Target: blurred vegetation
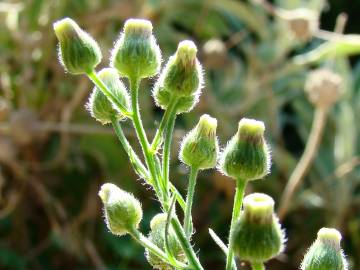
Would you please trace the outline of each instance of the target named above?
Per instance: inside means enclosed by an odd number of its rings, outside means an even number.
[[[131,169],[126,155],[110,129],[100,126],[91,119],[83,107],[92,86],[86,78],[66,75],[57,60],[56,43],[51,22],[65,16],[73,17],[99,41],[106,59],[126,17],[140,17],[152,20],[155,33],[165,58],[171,54],[181,39],[192,39],[201,49],[201,60],[206,70],[206,85],[196,110],[180,117],[176,127],[176,139],[173,145],[172,174],[173,182],[184,193],[186,171],[177,159],[178,139],[195,124],[201,113],[207,113],[219,119],[219,140],[224,144],[236,130],[237,122],[244,116],[263,120],[268,128],[266,133],[273,152],[272,174],[265,180],[254,183],[250,188],[273,196],[278,204],[287,181],[303,151],[312,125],[314,109],[303,92],[305,76],[313,67],[330,66],[344,78],[345,88],[341,99],[329,112],[319,150],[309,172],[291,200],[290,210],[284,221],[289,240],[285,255],[269,263],[269,269],[297,269],[304,253],[315,237],[317,230],[324,226],[335,226],[342,231],[344,238],[343,245],[352,269],[360,269],[360,144],[358,138],[360,127],[357,117],[360,113],[360,60],[355,56],[326,57],[308,65],[293,66],[294,57],[312,50],[324,42],[323,37],[316,37],[308,42],[299,42],[292,38],[285,20],[271,15],[272,4],[261,1],[220,0],[216,1],[186,0],[182,1],[140,0],[25,0],[23,1],[0,1],[0,269],[151,269],[145,261],[142,249],[127,238],[117,238],[108,233],[103,223],[97,189],[103,181],[112,181],[142,199],[145,216],[141,228],[147,232],[150,218],[159,210],[152,191],[143,186]],[[212,227],[225,240],[230,220],[234,183],[216,172],[201,173],[195,200],[194,222],[197,233],[196,242],[207,269],[221,269],[225,263],[222,254],[209,237],[207,228]],[[273,5],[285,9],[305,7],[323,12],[320,27],[333,32],[339,12],[346,12],[349,17],[345,32],[360,33],[359,1],[332,0],[327,3],[320,0],[275,0]],[[143,85],[142,110],[146,128],[150,131],[156,128],[162,112],[154,106],[150,93],[153,81]],[[134,143],[134,133],[129,126],[126,133]]]

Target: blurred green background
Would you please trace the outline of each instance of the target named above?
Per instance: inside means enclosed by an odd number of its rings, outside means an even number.
[[[294,55],[305,53],[323,42],[317,38],[305,43],[294,42],[282,21],[272,16],[256,1],[206,0],[163,1],[159,0],[40,0],[4,1],[0,1],[0,269],[150,269],[143,255],[143,250],[128,237],[117,238],[108,232],[103,222],[97,191],[102,182],[110,181],[135,194],[143,203],[144,215],[141,230],[147,233],[150,219],[160,210],[153,193],[137,179],[121,147],[110,128],[101,126],[90,117],[84,106],[92,86],[85,77],[65,74],[57,59],[56,40],[52,28],[53,21],[66,16],[71,17],[94,36],[100,44],[104,55],[102,66],[108,65],[109,52],[125,20],[130,17],[148,18],[153,22],[154,30],[165,59],[175,51],[178,41],[191,38],[199,46],[200,60],[205,66],[206,84],[198,106],[190,113],[181,116],[176,124],[171,173],[172,180],[182,193],[186,192],[187,170],[177,159],[179,140],[186,131],[193,127],[201,114],[207,113],[219,119],[219,139],[223,146],[236,130],[238,120],[244,116],[263,120],[267,127],[267,137],[272,149],[274,163],[271,175],[250,185],[248,192],[255,191],[268,193],[278,202],[289,177],[304,149],[312,123],[314,109],[302,91],[306,74],[314,65],[291,70],[289,63]],[[346,88],[341,100],[331,109],[319,150],[310,170],[291,202],[290,211],[283,223],[289,238],[285,254],[268,263],[268,269],[298,269],[303,254],[315,238],[317,230],[324,226],[336,226],[343,234],[343,245],[352,269],[360,269],[360,185],[359,153],[360,77],[360,60],[355,56],[350,59],[338,58],[332,62],[333,68],[344,77]],[[206,269],[224,269],[224,259],[222,253],[208,235],[208,227],[212,228],[226,241],[231,214],[234,182],[214,171],[204,171],[199,176],[194,208],[195,246]],[[338,13],[344,12],[349,16],[344,33],[360,33],[360,1],[348,0],[274,0],[273,5],[286,9],[305,7],[317,10],[323,9],[321,20],[321,29],[333,31]],[[151,95],[152,79],[142,84],[141,104],[143,119],[149,134],[153,134],[163,112],[154,106]],[[125,129],[131,143],[136,146],[135,134],[129,124]]]

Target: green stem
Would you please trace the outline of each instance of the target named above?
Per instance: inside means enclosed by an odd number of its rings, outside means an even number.
[[[171,145],[174,128],[176,116],[176,113],[172,113],[169,118],[168,124],[165,131],[164,138],[163,160],[162,167],[163,190],[165,198],[165,202],[167,200],[169,188],[169,171],[170,159]]]
[[[195,253],[185,234],[179,221],[179,220],[175,217],[171,219],[171,223],[181,245],[190,265],[191,265],[193,270],[204,270],[200,263],[200,262]]]
[[[241,210],[242,205],[242,201],[244,196],[247,181],[242,179],[237,179],[236,182],[236,190],[234,200],[234,204],[232,214],[232,218],[230,227],[229,238],[229,245],[228,243],[229,250],[227,255],[226,266],[226,270],[232,270],[232,261],[234,257],[233,245],[233,241],[234,227],[239,217]]]
[[[138,103],[138,93],[140,80],[136,78],[130,78],[130,86],[132,111],[133,117],[132,115],[133,124],[137,134],[145,159],[147,166],[149,169],[150,175],[152,179],[154,184],[154,188],[158,198],[162,201],[163,199],[162,192],[160,188],[158,178],[156,172],[154,156],[151,153],[149,147],[149,143],[144,130],[141,119],[140,114]]]
[[[135,228],[129,231],[129,232],[132,237],[141,245],[155,255],[165,262],[172,265],[173,267],[183,269],[187,269],[187,266],[181,262],[177,261],[170,261],[164,251],[163,251],[154,244],[146,237],[140,232],[136,229]]]
[[[265,270],[265,265],[262,263],[251,263],[251,266],[253,270]]]
[[[127,139],[124,133],[118,120],[117,120],[115,114],[111,119],[112,125],[117,136],[123,147],[125,151],[128,155],[131,162],[137,174],[144,179],[149,182],[150,181],[151,182],[148,171],[147,170],[133,149]],[[151,184],[153,183],[148,183]]]
[[[197,174],[198,176],[198,169],[194,167],[191,167],[190,170],[189,182],[187,195],[186,200],[186,205],[184,219],[184,228],[185,234],[189,242],[193,231],[192,220],[192,216],[191,214],[193,201],[195,189]]]
[[[176,99],[172,99],[170,102],[170,103],[164,114],[159,126],[158,130],[157,130],[152,142],[151,147],[151,151],[155,153],[159,147],[162,141],[162,137],[164,130],[168,125],[169,120],[173,114],[176,114],[177,101]]]
[[[87,75],[91,81],[95,84],[97,88],[101,90],[106,97],[120,110],[122,114],[130,118],[132,117],[132,113],[128,111],[126,107],[121,103],[119,101],[108,88],[101,79],[100,79],[94,69],[93,71],[88,72]]]

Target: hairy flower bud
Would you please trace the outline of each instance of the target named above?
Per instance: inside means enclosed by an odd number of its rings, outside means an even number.
[[[236,179],[253,180],[261,178],[268,174],[271,160],[269,150],[264,138],[265,127],[263,122],[250,119],[243,118],[239,123],[238,131],[228,143],[221,156],[220,164],[220,168],[224,174]]]
[[[122,76],[137,78],[144,78],[153,76],[157,74],[159,70],[161,61],[161,54],[160,49],[156,42],[155,38],[152,33],[152,25],[150,21],[141,19],[130,19],[125,22],[124,29],[116,43],[112,52],[111,61],[111,66],[117,69]]]
[[[104,205],[104,209],[105,219],[108,229],[114,234],[119,236],[124,235],[135,228],[137,228],[142,218],[143,214],[140,202],[131,194],[122,190],[115,185],[110,183],[105,183],[107,184],[103,184],[98,194],[102,201]]]
[[[216,165],[219,148],[218,143],[216,136],[217,120],[206,114],[200,117],[198,124],[184,137],[181,147],[180,152],[180,157],[181,161],[191,167],[202,169],[207,169],[215,167]]]
[[[54,30],[59,42],[59,58],[66,71],[72,74],[82,74],[90,72],[100,63],[102,57],[100,49],[98,45],[94,39],[87,33],[80,28],[75,21],[69,18],[65,18],[53,23]]]
[[[156,104],[165,110],[168,107],[172,99],[176,99],[178,104],[177,109],[177,113],[190,111],[194,107],[198,100],[200,94],[203,81],[202,67],[196,57],[197,51],[196,45],[192,41],[186,40],[179,43],[176,53],[170,57],[155,86],[153,93]]]
[[[301,268],[303,270],[348,270],[346,259],[340,245],[341,237],[340,232],[335,229],[323,228],[319,230],[316,241],[312,245],[307,252],[302,263]]]
[[[296,39],[300,41],[305,42],[309,41],[315,34],[319,27],[319,18],[318,13],[312,10],[304,8],[296,9],[284,12],[285,19],[288,24],[289,29],[294,37]]]
[[[284,250],[285,235],[277,218],[274,213],[274,202],[272,198],[265,194],[256,193],[248,195],[244,198],[243,205],[244,209],[240,216],[239,220],[235,226],[233,242],[235,252],[239,258],[252,262],[264,262],[280,254]]]
[[[116,111],[113,105],[109,99],[103,94],[101,90],[94,86],[92,93],[86,106],[92,116],[97,120],[103,124],[106,124],[111,122],[112,117],[116,116],[119,119],[125,118],[124,117],[120,112]],[[123,83],[122,83],[116,70],[111,68],[104,68],[98,73],[99,77],[104,83],[112,94],[113,94],[120,104],[122,104],[125,108],[129,108],[129,95]]]
[[[328,107],[334,104],[339,98],[341,94],[342,90],[342,79],[340,75],[328,69],[321,68],[313,71],[309,74],[306,80],[305,85],[305,91],[308,96],[309,100],[316,106],[321,107]]]
[[[163,250],[165,250],[165,234],[167,215],[164,213],[155,215],[151,221],[150,226],[151,230],[149,234],[149,240],[155,244],[158,247]],[[170,225],[167,237],[168,237],[169,245],[170,249],[174,256],[177,260],[186,263],[186,257],[183,251],[174,231]],[[147,260],[154,269],[163,270],[171,270],[175,268],[162,260],[160,258],[153,254],[146,248],[145,252]]]

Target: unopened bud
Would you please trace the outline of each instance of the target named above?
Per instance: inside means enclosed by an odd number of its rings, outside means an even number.
[[[206,114],[200,117],[198,124],[184,137],[181,147],[180,152],[180,157],[181,161],[191,167],[199,169],[207,169],[212,168],[216,166],[217,158],[219,149],[216,134],[217,124],[217,120]]]
[[[341,237],[340,232],[335,229],[323,228],[319,230],[316,241],[312,245],[307,252],[302,263],[301,268],[303,270],[347,270],[348,268],[346,260],[343,252],[340,245]]]
[[[168,214],[162,213],[154,216],[150,223],[150,227],[149,240],[155,244],[158,247],[163,250],[165,250],[165,235],[167,215]],[[169,247],[176,260],[186,263],[186,257],[183,251],[175,233],[171,226],[169,227],[168,236],[167,234],[168,239]],[[170,265],[162,260],[157,256],[152,253],[147,248],[145,251],[146,258],[149,263],[154,269],[163,270],[172,270],[174,267]]]
[[[65,18],[54,23],[54,30],[59,42],[59,58],[66,71],[72,74],[82,74],[91,72],[100,63],[102,55],[99,47],[95,40],[86,32],[79,27],[76,22],[69,18]]]
[[[107,184],[103,184],[98,194],[102,201],[104,206],[105,221],[109,230],[114,234],[119,236],[124,235],[135,228],[137,228],[142,218],[143,213],[140,202],[131,194],[122,190],[115,185],[110,183],[105,183]]]
[[[144,78],[153,76],[157,74],[159,70],[161,61],[161,54],[160,49],[156,42],[155,38],[152,33],[152,25],[150,21],[141,19],[130,19],[125,22],[124,29],[116,43],[111,55],[111,66],[117,69],[120,75],[130,78]]]
[[[260,179],[269,173],[271,159],[268,147],[265,141],[264,136],[265,127],[263,122],[255,120],[243,118],[239,123],[238,131],[228,143],[224,151],[221,156],[220,164],[220,168],[224,174],[236,179],[251,180]]]
[[[124,118],[124,115],[117,111],[116,110],[111,102],[99,88],[95,87],[94,88],[86,106],[92,116],[97,120],[103,124],[110,123],[114,116],[118,119]],[[98,73],[99,77],[104,83],[108,89],[118,101],[121,104],[126,108],[130,107],[129,106],[129,96],[123,83],[122,83],[116,70],[111,68],[104,68]]]
[[[272,198],[266,194],[256,193],[245,196],[243,203],[244,209],[240,216],[239,220],[235,226],[233,242],[235,254],[240,258],[247,261],[260,263],[268,260],[280,254],[284,250],[285,235],[277,218],[274,213],[274,202]]]
[[[322,68],[323,69],[318,69],[311,72],[308,76],[305,83],[305,91],[308,96],[309,100],[316,106],[321,107],[328,107],[336,103],[341,95],[342,91],[342,82],[343,82],[342,78],[339,74],[335,73],[331,70]]]
[[[168,107],[172,99],[177,99],[178,108],[177,112],[185,112],[191,110],[195,105],[200,94],[203,81],[202,67],[196,57],[197,51],[196,45],[191,41],[186,40],[179,43],[176,53],[170,57],[155,86],[153,93],[156,104],[165,110]]]

